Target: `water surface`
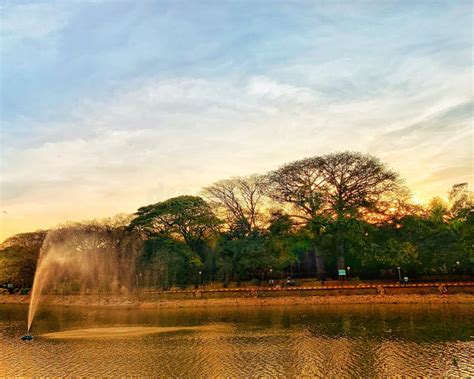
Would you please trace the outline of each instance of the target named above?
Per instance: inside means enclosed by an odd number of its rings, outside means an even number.
[[[28,308],[23,305],[0,305],[0,338],[2,349],[0,356],[0,376],[104,376],[133,375],[195,377],[235,376],[239,377],[264,376],[295,377],[304,376],[345,377],[376,377],[398,375],[474,376],[474,328],[471,320],[474,306],[466,304],[451,305],[345,305],[274,307],[210,308],[145,310],[129,309],[62,307],[42,307],[32,329],[35,339],[31,342],[23,342],[18,338],[25,333]],[[51,339],[51,335],[63,336]],[[91,338],[91,329],[96,335]]]

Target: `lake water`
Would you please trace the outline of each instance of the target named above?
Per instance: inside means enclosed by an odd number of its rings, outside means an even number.
[[[19,337],[26,332],[27,307],[23,305],[0,305],[0,376],[171,376],[195,378],[200,377],[291,377],[308,376],[331,377],[376,377],[396,375],[474,376],[474,348],[473,305],[366,305],[267,307],[169,309],[155,310],[61,307],[42,307],[33,326],[34,341],[22,342]],[[82,330],[93,328],[94,332]]]

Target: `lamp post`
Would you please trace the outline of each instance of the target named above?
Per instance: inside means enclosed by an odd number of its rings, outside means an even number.
[[[347,266],[347,279],[349,279],[349,276],[351,267],[349,266]]]
[[[401,267],[399,266],[397,266],[399,281],[400,285],[402,280],[401,277]]]
[[[202,286],[202,271],[199,271],[199,282]]]
[[[269,270],[270,281],[269,279],[270,283],[270,284],[273,288],[273,283],[272,274],[273,270],[271,267]]]

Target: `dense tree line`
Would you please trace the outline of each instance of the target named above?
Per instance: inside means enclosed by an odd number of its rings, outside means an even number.
[[[221,281],[226,285],[231,281],[262,280],[287,276],[306,277],[337,277],[337,269],[350,267],[352,275],[367,278],[391,277],[397,274],[397,266],[412,276],[454,274],[470,274],[472,270],[473,223],[473,198],[466,184],[455,185],[449,195],[449,205],[436,198],[426,208],[410,203],[410,195],[399,176],[373,156],[350,152],[342,152],[295,161],[267,174],[221,180],[203,189],[200,196],[180,196],[139,209],[129,227],[144,234],[146,251],[141,269],[145,272],[159,268],[160,274],[152,284],[165,286],[190,284],[200,281]]]
[[[450,192],[448,203],[436,197],[425,207],[410,203],[410,194],[398,174],[371,155],[351,152],[342,152],[304,159],[289,163],[267,174],[221,180],[203,189],[199,196],[180,196],[139,208],[130,220],[122,221],[118,227],[142,241],[141,253],[135,267],[138,285],[162,288],[220,281],[226,286],[231,281],[265,280],[270,278],[297,277],[337,277],[337,270],[350,268],[351,277],[370,278],[396,277],[398,267],[412,277],[452,274],[471,275],[473,270],[473,227],[474,205],[473,196],[465,184],[454,185]],[[18,250],[12,238],[5,242],[0,253],[0,260]],[[3,273],[2,281],[10,274],[12,280],[32,281],[21,274]],[[32,240],[36,240],[45,234],[38,234]]]

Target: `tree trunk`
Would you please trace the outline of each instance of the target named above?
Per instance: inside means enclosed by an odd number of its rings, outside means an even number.
[[[338,254],[337,263],[337,269],[345,269],[344,245],[344,241],[342,237],[342,232],[340,229],[337,234],[337,250]]]
[[[341,269],[345,269],[345,260],[344,256],[339,256],[337,259],[337,266],[338,270]]]
[[[320,254],[317,248],[315,247],[314,246],[314,251],[316,268],[317,276],[319,280],[322,280],[325,276],[325,270],[324,257],[320,255]]]
[[[325,277],[325,270],[324,257],[320,256],[321,255],[316,255],[316,259],[317,273],[318,279],[321,280]]]

